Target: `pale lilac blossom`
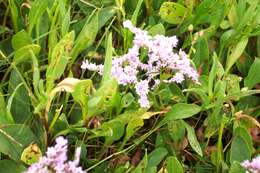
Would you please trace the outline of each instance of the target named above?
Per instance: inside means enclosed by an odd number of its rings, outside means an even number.
[[[155,89],[156,86],[160,84],[159,76],[162,72],[167,71],[172,73],[172,77],[166,80],[161,81],[167,83],[172,83],[174,82],[179,83],[183,82],[185,78],[189,78],[197,83],[199,76],[197,72],[192,66],[187,54],[184,51],[180,50],[177,52],[173,52],[173,49],[177,47],[178,40],[176,36],[169,37],[161,35],[150,36],[147,31],[143,30],[132,25],[131,21],[128,20],[123,23],[123,27],[127,28],[134,34],[133,47],[129,49],[127,53],[121,56],[117,57],[113,57],[112,61],[112,65],[111,76],[116,79],[118,83],[125,86],[128,85],[134,85],[135,90],[139,98],[138,102],[141,107],[150,107],[148,96],[149,91]],[[91,71],[96,71],[102,75],[103,71],[103,65],[97,65],[86,60],[81,67],[83,69],[87,69]],[[140,48],[145,48],[148,52],[148,57],[147,61],[143,62],[140,61],[139,54]],[[155,84],[152,86],[148,85],[150,80],[153,80]],[[140,75],[142,76],[142,80],[140,80]]]
[[[247,171],[247,173],[260,173],[260,155],[258,156],[257,157],[252,159],[251,161],[247,160],[243,161],[241,164],[241,166],[245,168]]]
[[[24,172],[22,173],[51,173],[49,172],[58,173],[87,173],[79,166],[80,154],[80,148],[77,148],[75,152],[75,156],[73,161],[67,161],[68,159],[67,155],[68,147],[67,148],[68,141],[62,137],[58,137],[55,141],[56,141],[56,145],[52,147],[48,147],[46,154],[46,156],[41,157],[38,162],[33,164]]]

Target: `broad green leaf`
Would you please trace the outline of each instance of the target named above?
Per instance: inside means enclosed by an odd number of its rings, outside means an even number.
[[[227,74],[224,78],[225,81],[226,79],[227,83],[227,88],[226,88],[228,95],[235,93],[238,93],[240,90],[240,82],[241,80],[239,76],[232,74]]]
[[[165,29],[163,25],[164,24],[158,23],[160,24],[155,25],[150,28],[149,29],[148,31],[150,35],[154,36],[158,34],[159,35],[165,35]]]
[[[200,87],[201,88],[195,88],[185,89],[184,92],[192,92],[198,95],[202,101],[205,106],[208,106],[210,102],[210,99],[207,94],[207,89],[204,89]]]
[[[92,87],[92,81],[89,79],[85,79],[87,80],[82,80],[76,84],[73,88],[74,88],[72,93],[74,100],[81,103],[81,104],[85,105],[86,100],[85,96],[90,93],[90,91]]]
[[[254,59],[249,56],[251,55],[246,54],[242,54],[244,55],[241,55],[239,59],[236,62],[236,66],[240,73],[239,75],[245,77],[247,76],[250,68],[254,61]]]
[[[231,54],[227,57],[226,68],[226,72],[228,72],[233,65],[238,59],[242,54],[244,51],[246,47],[248,42],[248,38],[244,38],[240,40],[231,50]]]
[[[47,92],[48,92],[53,88],[55,80],[60,78],[64,72],[70,58],[70,52],[73,44],[74,38],[74,33],[73,31],[64,36],[64,38],[60,40],[60,41],[54,48],[51,56],[50,65],[49,63],[47,70],[46,75],[47,85],[46,83]]]
[[[116,93],[117,89],[117,84],[116,80],[112,79],[112,80],[107,81],[103,84],[101,86],[93,95],[90,99],[88,103],[88,116],[90,117],[96,114],[99,114],[105,111],[107,111],[107,109],[111,104],[112,99],[113,101],[113,97]]]
[[[3,124],[9,124],[14,123],[13,117],[12,116],[10,112],[8,112],[6,106],[4,97],[1,88],[0,91],[0,113],[1,111],[0,118],[0,125]]]
[[[79,103],[80,103],[82,110],[82,114],[83,120],[86,120],[87,110],[88,107],[87,106],[89,95],[91,91],[92,87],[92,81],[88,79],[87,80],[83,80],[76,84],[75,88],[74,86],[74,92],[73,90],[72,95],[75,101]]]
[[[22,83],[23,83],[18,72],[17,71],[13,69],[11,72],[9,80],[8,89],[8,93],[10,93],[15,94],[12,99],[12,101],[10,101],[9,102],[10,96],[8,99],[8,104],[11,102],[10,104],[11,106],[11,114],[16,123],[23,123],[31,118],[32,114],[30,98],[28,91]],[[22,85],[18,88],[16,87],[20,85]]]
[[[201,39],[196,42],[195,47],[196,51],[192,59],[195,64],[197,68],[201,68],[200,67],[202,64],[204,68],[206,66],[205,62],[209,60],[209,48],[208,41],[205,39]]]
[[[106,53],[104,65],[104,70],[102,78],[102,80],[101,84],[102,84],[107,81],[111,79],[111,75],[112,61],[113,46],[112,45],[112,34],[111,32],[108,36],[106,46]]]
[[[241,127],[237,127],[234,132],[234,136],[231,144],[230,155],[230,161],[231,163],[235,161],[241,162],[245,160],[247,160],[251,158],[252,150],[252,140],[246,129],[245,129]]]
[[[33,55],[38,55],[38,52],[39,54],[41,48],[40,47],[39,45],[35,44],[32,44],[24,46],[16,51],[15,52],[14,56],[14,60],[13,60],[15,64],[18,64],[27,60],[31,57],[31,55],[30,51],[31,51],[35,54]]]
[[[187,135],[189,143],[195,152],[201,156],[203,156],[202,150],[200,145],[197,139],[196,134],[194,128],[193,128],[188,124],[186,122],[182,121],[182,122],[185,127],[187,131]]]
[[[231,162],[231,166],[229,172],[230,173],[245,173],[245,172],[244,168],[240,165],[242,163],[235,161],[232,163]]]
[[[152,167],[153,167],[157,168],[156,167],[165,157],[168,153],[168,152],[165,148],[161,147],[157,148],[150,153],[149,152],[148,159],[148,160],[145,171],[143,172],[146,173],[150,173],[149,169]]]
[[[99,30],[106,24],[109,19],[110,19],[115,15],[116,11],[116,7],[112,6],[107,6],[109,7],[105,7],[101,9],[99,15],[98,30]]]
[[[128,124],[126,128],[126,135],[125,133],[124,143],[125,143],[134,135],[137,130],[141,128],[144,124],[143,119],[140,118],[140,117],[136,117],[132,119],[128,122]]]
[[[178,121],[172,121],[167,124],[168,126],[169,134],[173,141],[177,143],[178,142],[182,140],[185,136],[185,128],[182,124],[180,120],[176,120]]]
[[[249,148],[246,143],[244,139],[242,137],[238,136],[237,136],[235,137],[234,137],[233,141],[232,141],[230,157],[230,162],[236,161],[241,162],[245,160],[250,159],[251,155],[249,149]]]
[[[176,157],[170,156],[171,157],[167,157],[166,162],[166,169],[168,172],[169,173],[182,173],[184,172],[181,164]]]
[[[102,127],[102,131],[106,132],[104,133],[110,132],[110,135],[109,136],[105,136],[105,141],[106,145],[108,145],[113,144],[111,143],[118,140],[123,136],[124,132],[125,122],[118,120],[111,120],[111,121],[103,123],[101,129]]]
[[[13,46],[14,50],[18,50],[23,47],[27,45],[33,44],[32,43],[32,39],[28,33],[24,30],[21,30],[12,37],[12,48]]]
[[[183,21],[186,14],[187,9],[183,6],[180,4],[173,2],[164,2],[161,7],[159,13],[162,19],[167,22],[173,24],[178,24],[182,22]]]
[[[31,34],[33,29],[33,28],[40,19],[41,21],[41,18],[46,9],[47,9],[48,5],[48,1],[46,0],[35,0],[32,4],[32,6],[30,10],[28,20],[29,18],[29,25],[28,30],[29,34]]]
[[[243,138],[247,144],[251,153],[253,153],[253,143],[251,135],[248,130],[244,127],[242,126],[240,126],[236,128],[234,132],[234,135],[237,135]]]
[[[177,84],[173,83],[169,85],[169,89],[170,89],[173,95],[172,101],[173,100],[177,102],[185,102],[186,100],[186,98],[183,92]]]
[[[199,24],[208,24],[212,25],[209,27],[218,27],[221,22],[225,16],[225,10],[228,3],[223,3],[222,1],[216,0],[205,0],[200,3],[199,3],[195,10],[195,14],[193,14],[191,22],[195,26]],[[214,5],[211,4],[214,3]]]
[[[157,171],[157,167],[155,166],[151,166],[146,168],[144,173],[156,173]]]
[[[132,93],[126,93],[128,94],[124,94],[121,100],[121,108],[125,108],[131,105],[135,100],[135,98]]]
[[[260,83],[260,59],[258,58],[256,58],[254,62],[251,66],[247,76],[244,80],[244,85],[250,89],[252,89],[256,84]]]
[[[200,112],[201,111],[201,107],[195,104],[178,103],[174,105],[173,105],[170,111],[169,112],[165,114],[165,118],[161,121],[166,121],[168,122],[172,120],[184,119],[187,118],[191,117],[196,114]]]
[[[0,160],[0,172],[3,173],[20,173],[26,170],[26,169],[22,164],[18,164],[17,162],[10,160]]]
[[[98,32],[99,20],[99,11],[96,11],[86,23],[83,28],[79,34],[76,39],[75,44],[72,50],[72,63],[76,60],[77,56],[85,49],[92,45],[92,44],[95,40],[96,36]]]
[[[15,124],[13,125],[4,125],[6,126],[0,128],[0,152],[12,158],[13,160],[18,161],[19,161],[24,147],[28,145],[32,142],[38,142],[36,138],[30,129],[30,128],[25,125]]]
[[[220,48],[221,50],[225,48],[224,47],[228,44],[232,37],[235,33],[235,30],[233,29],[229,29],[231,30],[228,30],[224,32],[223,33],[220,37],[220,42],[219,40],[220,44]]]

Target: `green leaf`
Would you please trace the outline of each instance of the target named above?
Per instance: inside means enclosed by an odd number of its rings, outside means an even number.
[[[174,105],[173,105],[171,109],[168,113],[165,114],[165,118],[161,121],[168,121],[174,120],[183,119],[191,117],[196,114],[200,112],[201,111],[201,107],[195,104],[178,103]]]
[[[109,7],[105,7],[100,10],[99,15],[98,30],[99,30],[106,24],[109,19],[110,19],[115,15],[116,11],[116,7],[112,6],[107,6]]]
[[[235,162],[231,163],[231,167],[230,168],[229,173],[245,173],[245,172],[244,168],[240,165],[240,162],[234,161]]]
[[[20,173],[26,170],[26,169],[22,164],[18,164],[18,163],[11,160],[0,160],[0,172],[3,173]]]
[[[200,39],[196,42],[195,47],[195,49],[196,51],[192,59],[198,69],[201,65],[205,66],[205,62],[209,60],[209,48],[208,41],[205,39]]]
[[[231,144],[230,155],[230,161],[231,163],[235,161],[240,162],[247,160],[251,158],[252,150],[252,140],[246,129],[245,129],[241,127],[237,127],[234,132],[234,137]]]
[[[23,123],[31,118],[32,115],[30,98],[27,90],[24,85],[22,85],[22,81],[19,74],[16,70],[12,70],[11,73],[8,86],[8,93],[15,93],[15,94],[10,102],[9,100],[10,98],[9,96],[8,103],[11,102],[10,104],[11,106],[11,114],[16,123]],[[19,88],[16,87],[20,85],[21,85]]]
[[[33,81],[34,91],[37,96],[40,97],[39,87],[40,79],[40,73],[38,60],[34,54],[31,50],[29,50],[31,54],[32,63],[33,75]]]
[[[246,47],[248,42],[248,38],[244,38],[240,40],[231,50],[231,54],[227,57],[226,68],[226,72],[228,72],[233,65],[238,59],[242,54],[244,51]]]
[[[102,131],[106,132],[104,133],[110,132],[110,135],[109,136],[105,136],[105,141],[106,145],[108,145],[113,144],[111,143],[118,140],[123,136],[124,132],[124,127],[126,122],[125,122],[118,120],[111,120],[111,121],[103,123],[101,129],[102,127]]]
[[[131,21],[133,24],[134,25],[138,24],[137,23],[138,16],[143,2],[143,0],[138,0],[138,2],[136,6],[135,10],[132,16]]]
[[[240,80],[241,80],[239,76],[232,74],[227,74],[226,76],[225,74],[224,80],[228,81],[227,82],[227,86],[226,90],[228,95],[232,95],[231,94],[240,92]]]
[[[82,80],[75,85],[74,88],[74,92],[73,90],[72,95],[74,99],[74,100],[84,105],[86,104],[84,104],[86,100],[85,95],[89,93],[92,86],[92,81],[89,79],[85,79],[87,80]]]
[[[129,121],[127,126],[126,128],[126,132],[124,140],[123,144],[124,143],[125,143],[134,135],[137,130],[141,128],[144,124],[143,119],[139,118],[141,117],[136,117],[134,118],[133,118]]]
[[[254,62],[251,66],[249,70],[248,74],[244,81],[244,85],[247,87],[249,88],[247,89],[252,89],[256,84],[260,83],[260,59],[258,58],[256,58]]]
[[[21,18],[19,16],[18,10],[14,0],[8,0],[9,5],[12,19],[15,32],[18,32],[20,28],[21,20]]]
[[[128,94],[124,94],[121,100],[121,105],[120,109],[125,108],[131,105],[135,100],[135,98],[132,93],[126,93]]]
[[[94,115],[99,114],[105,111],[107,111],[107,109],[110,105],[110,104],[113,99],[113,97],[116,93],[117,89],[117,85],[118,85],[116,80],[112,79],[113,80],[106,81],[93,95],[90,99],[88,103],[88,116],[90,117]]]
[[[154,167],[156,168],[157,164],[158,166],[159,164],[164,158],[168,153],[168,152],[165,148],[161,147],[160,147],[158,148],[157,148],[150,153],[149,152],[148,159],[148,160],[145,171],[143,172],[146,173],[150,173],[149,168]]]
[[[47,8],[48,6],[48,1],[46,0],[35,0],[33,3],[29,13],[29,23],[28,30],[29,34],[31,34],[33,29],[33,28],[40,19],[41,21],[41,17]]]
[[[167,157],[166,162],[166,169],[168,173],[182,173],[184,172],[181,164],[176,157],[170,156],[171,157]]]
[[[188,124],[186,122],[182,121],[182,122],[184,125],[187,131],[187,135],[189,143],[195,152],[197,153],[201,156],[203,156],[202,150],[198,141],[196,135],[194,128],[193,128]]]
[[[12,48],[13,46],[14,50],[18,50],[23,47],[27,45],[32,44],[32,39],[28,33],[24,30],[21,30],[12,37]]]
[[[111,75],[112,61],[112,53],[113,49],[112,42],[112,34],[111,32],[108,36],[107,40],[106,49],[106,53],[104,65],[104,70],[102,78],[102,80],[101,84],[102,84],[107,81],[110,80]]]
[[[61,27],[61,32],[63,37],[65,37],[65,35],[69,32],[70,22],[70,8],[69,8],[66,13],[63,20]]]
[[[182,124],[180,120],[176,120],[178,121],[172,121],[167,124],[168,126],[169,134],[174,142],[176,143],[181,141],[185,136],[185,128]]]
[[[75,45],[72,50],[72,63],[76,60],[77,56],[85,49],[92,45],[92,44],[95,40],[96,36],[98,32],[99,20],[99,11],[96,11],[91,18],[89,22],[87,21],[83,28],[79,34],[75,42]]]
[[[73,90],[72,95],[74,99],[76,102],[80,103],[82,110],[82,114],[83,120],[86,120],[87,110],[88,99],[92,86],[92,81],[88,79],[87,80],[83,80],[76,84],[75,88],[74,86],[74,92]]]
[[[1,88],[0,91],[0,113],[1,111],[0,118],[0,125],[3,124],[9,124],[14,123],[13,117],[12,116],[10,112],[8,112],[6,106],[4,97]]]
[[[157,166],[165,157],[168,153],[168,152],[165,148],[161,147],[156,147],[148,156],[146,152],[142,160],[138,165],[133,172],[134,173],[155,173],[157,168]]]
[[[24,125],[16,124],[12,125],[4,125],[6,126],[0,128],[0,152],[5,154],[12,158],[13,160],[18,161],[19,161],[24,147],[28,145],[32,142],[38,142],[35,136],[30,129],[30,128]]]
[[[164,24],[158,23],[160,24],[155,25],[150,28],[149,29],[148,31],[151,36],[154,36],[158,34],[161,35],[165,35],[165,29],[163,25]]]
[[[47,85],[46,83],[47,92],[48,92],[53,88],[55,80],[60,78],[64,72],[70,58],[70,52],[73,44],[74,38],[74,33],[73,31],[64,36],[64,38],[60,40],[58,44],[54,47],[51,57],[50,63],[47,69],[46,75]]]
[[[182,22],[186,14],[186,11],[188,11],[185,7],[177,3],[173,2],[164,2],[161,7],[159,13],[162,19],[167,22],[173,24],[178,24]]]
[[[39,45],[35,44],[32,44],[24,46],[16,51],[15,52],[14,56],[14,60],[13,60],[15,64],[20,64],[18,63],[24,62],[31,57],[31,55],[30,51],[31,51],[35,54],[33,55],[38,55],[38,52],[39,54],[41,48],[40,47]]]

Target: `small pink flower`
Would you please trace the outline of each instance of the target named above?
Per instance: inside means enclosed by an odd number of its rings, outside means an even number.
[[[172,82],[180,83],[185,80],[185,77],[189,78],[198,83],[199,76],[196,70],[192,67],[188,55],[184,51],[180,50],[179,53],[174,53],[173,48],[177,47],[178,40],[176,36],[168,37],[161,35],[157,35],[153,37],[147,34],[148,32],[134,26],[133,26],[132,22],[128,20],[123,23],[123,27],[127,28],[134,34],[133,47],[128,50],[128,52],[120,57],[113,57],[112,64],[111,76],[117,80],[119,84],[124,85],[134,85],[136,92],[139,96],[139,100],[138,101],[141,107],[149,107],[148,94],[149,90],[156,88],[153,86],[149,87],[147,83],[151,80],[156,81],[156,85],[160,84],[159,75],[163,70],[167,69],[171,71],[173,76],[170,79],[162,81],[168,83],[174,83]],[[82,69],[87,69],[93,71],[98,71],[102,76],[103,70],[103,65],[97,65],[93,63],[91,64],[86,60],[82,65]],[[139,56],[139,52],[141,48],[145,48],[148,52],[148,58],[145,62],[141,62]],[[139,80],[139,74],[143,76],[144,80]]]
[[[58,137],[55,141],[56,141],[56,145],[47,149],[46,156],[41,157],[38,162],[33,164],[24,172],[22,173],[49,173],[50,169],[56,173],[87,173],[79,166],[80,154],[80,148],[77,148],[75,152],[75,156],[74,161],[67,161],[67,149],[68,151],[67,145],[68,141],[62,137]]]

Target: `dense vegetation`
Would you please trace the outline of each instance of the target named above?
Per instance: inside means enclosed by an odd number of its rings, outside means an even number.
[[[62,136],[68,140],[68,156],[72,161],[74,152],[78,153],[76,148],[81,146],[80,165],[86,172],[101,173],[123,173],[127,172],[142,173],[179,173],[183,172],[210,173],[222,172],[237,173],[245,173],[240,163],[255,157],[260,154],[260,125],[259,121],[260,109],[260,0],[177,0],[173,1],[159,0],[0,0],[0,78],[1,82],[0,95],[0,173],[19,173],[24,171],[46,153],[48,147],[60,144],[66,144],[66,140],[57,137]],[[146,81],[146,83],[126,82],[114,79],[113,71],[118,70],[114,65],[117,58],[128,54],[142,34],[150,39],[157,38],[162,40],[158,44],[158,48],[170,46],[165,39],[178,39],[178,44],[173,46],[172,53],[181,57],[189,65],[182,71],[186,75],[176,77],[181,69],[162,66],[152,77],[143,69],[138,66],[137,81]],[[157,49],[150,46],[146,39],[137,53],[141,63],[149,63],[149,58]],[[190,68],[196,70],[199,78],[184,72]],[[154,67],[158,65],[159,60],[151,63]],[[131,28],[131,23],[142,30]],[[124,61],[124,67],[132,64]],[[165,82],[173,77],[173,82]],[[132,33],[144,31],[140,34]]]

